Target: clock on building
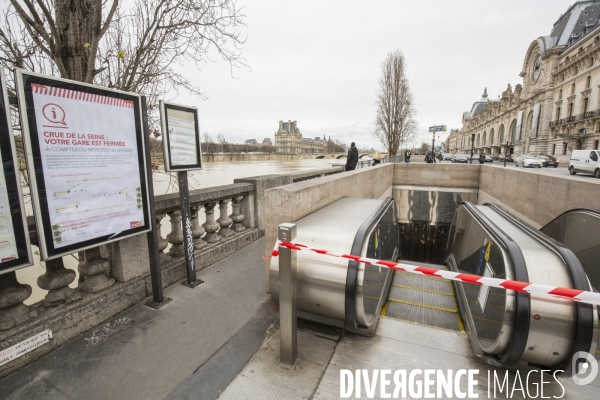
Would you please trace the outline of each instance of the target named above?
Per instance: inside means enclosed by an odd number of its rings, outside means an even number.
[[[533,65],[533,78],[536,82],[541,72],[541,56],[538,54]]]

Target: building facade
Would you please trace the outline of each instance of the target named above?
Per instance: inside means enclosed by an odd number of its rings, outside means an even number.
[[[540,37],[531,43],[525,55],[522,69],[519,76],[523,78],[522,84],[517,84],[513,90],[511,85],[496,99],[490,99],[485,89],[480,100],[475,102],[470,111],[463,113],[463,128],[448,135],[447,147],[451,153],[469,153],[472,146],[475,153],[491,154],[495,159],[501,154],[548,154],[556,156],[562,163],[567,162],[573,149],[598,149],[600,136],[600,0],[589,0],[575,2],[555,23],[549,35]]]
[[[279,121],[279,128],[277,132],[275,132],[275,152],[282,154],[300,154],[302,151],[302,134],[297,125],[297,121],[289,121],[287,122]]]

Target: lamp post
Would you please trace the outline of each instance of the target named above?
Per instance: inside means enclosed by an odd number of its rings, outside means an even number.
[[[506,145],[504,161],[504,167],[506,167],[506,163],[509,151],[509,148],[511,144],[512,143],[507,141]]]
[[[472,134],[471,139],[471,152],[470,157],[469,164],[473,164],[472,163],[473,154],[474,150],[475,134]]]

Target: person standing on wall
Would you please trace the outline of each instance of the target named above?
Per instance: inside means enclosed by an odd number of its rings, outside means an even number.
[[[373,163],[372,166],[374,166],[381,163],[381,156],[379,151],[376,151],[375,155],[373,159]]]
[[[410,163],[411,151],[407,149],[404,155],[405,157],[405,163]]]
[[[354,142],[352,142],[351,145],[350,149],[348,151],[346,164],[345,168],[347,172],[348,171],[355,170],[358,160],[358,151],[356,147]]]
[[[480,164],[484,164],[485,160],[485,156],[482,152],[479,156],[479,162]]]

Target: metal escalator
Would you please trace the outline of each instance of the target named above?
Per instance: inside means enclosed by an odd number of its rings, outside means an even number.
[[[590,282],[592,289],[598,293],[600,290],[600,266],[599,262],[600,258],[600,211],[589,209],[572,209],[558,216],[552,221],[539,230],[545,234],[571,250],[576,256],[580,262]],[[597,354],[600,354],[600,350],[597,350]],[[600,330],[598,334],[600,337]]]
[[[552,369],[570,370],[572,355],[579,351],[596,352],[598,320],[594,307],[559,299],[549,301],[513,291],[396,272],[387,301],[382,310],[382,316],[455,331],[464,330],[468,333],[475,358],[483,362],[508,366],[523,362]],[[520,221],[496,205],[490,204],[478,206],[465,202],[459,205],[448,233],[445,260],[445,267],[457,272],[588,290],[590,287],[583,269],[573,252]],[[437,269],[442,266],[426,265]]]

